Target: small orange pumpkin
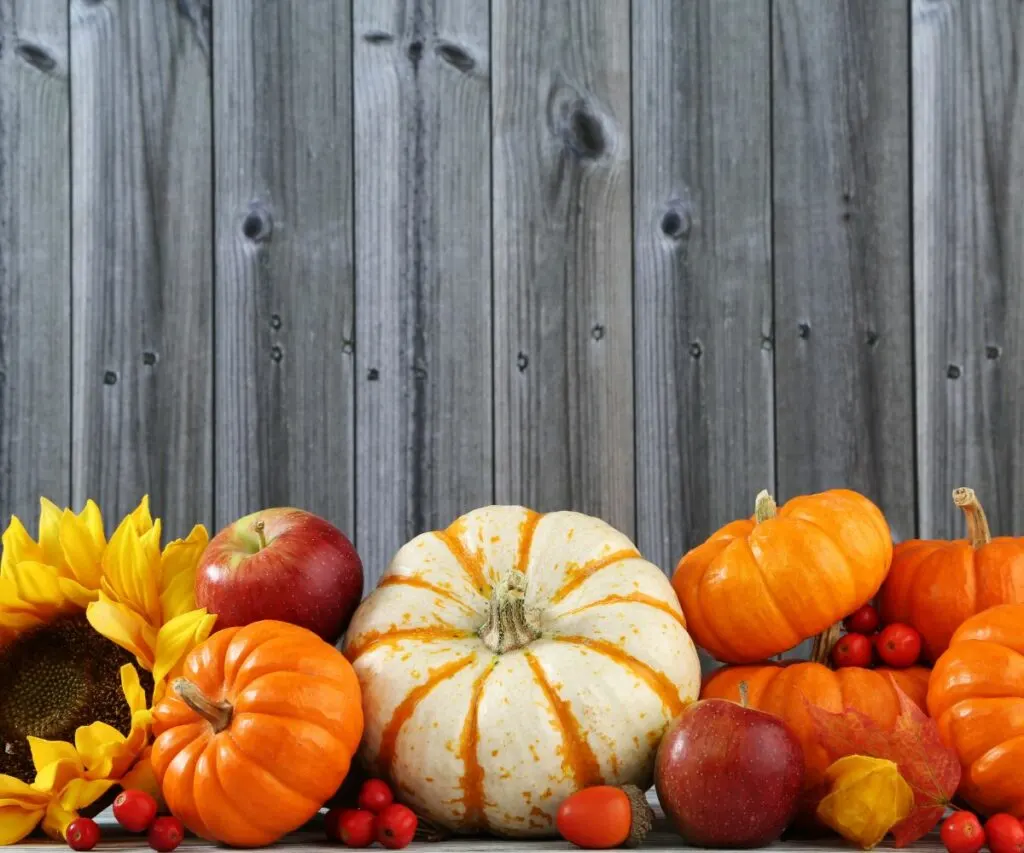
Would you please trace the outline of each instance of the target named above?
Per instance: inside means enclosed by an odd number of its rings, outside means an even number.
[[[972,615],[993,606],[1010,603],[1024,603],[1024,538],[1002,537],[992,538],[984,509],[971,488],[961,487],[952,492],[954,503],[964,511],[969,538],[950,541],[936,540],[908,540],[895,545],[891,569],[879,595],[880,614],[884,623],[903,622],[916,628],[922,636],[924,655],[932,663],[944,652],[957,628]]]
[[[928,687],[927,702],[929,713],[935,719],[944,742],[958,753],[963,770],[959,792],[971,806],[985,814],[1007,812],[1024,819],[1024,604],[1007,604],[991,608],[967,619],[954,634],[948,647],[935,664]]]
[[[889,569],[893,547],[889,527],[879,508],[863,495],[844,488],[794,498],[778,509],[767,491],[758,495],[754,517],[728,523],[680,560],[672,579],[692,637],[718,660],[730,663],[750,663],[767,659],[819,634],[875,596]]]
[[[168,807],[195,835],[231,846],[266,846],[310,820],[344,781],[363,732],[360,689],[354,671],[342,653],[303,627],[266,619],[244,627],[221,630],[193,650],[185,660],[183,675],[154,710],[152,764]]]

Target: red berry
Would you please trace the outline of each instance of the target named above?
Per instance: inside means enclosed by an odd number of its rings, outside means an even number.
[[[949,853],[977,853],[985,843],[985,832],[976,815],[966,811],[957,811],[942,823],[940,837]]]
[[[991,853],[1024,853],[1024,825],[1013,815],[1006,813],[998,813],[989,818],[984,825],[984,833]]]
[[[832,661],[837,668],[848,667],[866,667],[870,665],[872,660],[872,646],[870,641],[865,635],[858,633],[850,633],[840,638],[832,650]]]
[[[358,797],[358,806],[375,814],[392,804],[394,800],[393,794],[387,783],[379,779],[369,779],[361,787]]]
[[[418,819],[415,813],[404,805],[392,804],[384,808],[376,817],[376,840],[385,847],[391,849],[398,849],[406,847],[413,839],[418,823]]]
[[[917,630],[910,626],[900,623],[894,623],[885,627],[877,637],[877,650],[879,655],[888,666],[896,668],[904,668],[912,666],[918,662],[921,652],[921,636]]]
[[[147,840],[150,847],[158,851],[172,851],[180,844],[184,837],[184,826],[178,818],[171,816],[162,816],[153,821],[148,831]]]
[[[880,621],[877,610],[869,604],[865,604],[849,615],[844,621],[844,625],[847,631],[857,633],[868,635],[874,633],[878,628]]]
[[[328,811],[326,818],[326,833],[329,840],[343,843],[350,847],[362,848],[371,846],[375,838],[375,815],[370,811],[359,809],[336,808]]]
[[[154,798],[148,793],[142,790],[128,789],[118,794],[113,804],[113,814],[120,825],[131,832],[142,832],[147,830],[154,820],[157,810],[157,804]]]
[[[92,819],[85,817],[80,817],[71,822],[66,831],[66,840],[70,848],[77,851],[85,851],[92,850],[100,840],[100,830],[98,824]]]

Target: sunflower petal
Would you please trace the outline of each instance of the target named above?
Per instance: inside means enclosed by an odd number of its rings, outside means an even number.
[[[49,740],[30,736],[26,738],[29,744],[32,760],[37,772],[37,776],[34,785],[39,790],[52,791],[59,787],[57,783],[63,771],[59,772],[55,769],[57,765],[66,764],[77,767],[79,771],[84,770],[80,757],[72,744],[62,741]]]
[[[110,597],[120,604],[128,606],[152,625],[159,626],[160,620],[159,592],[157,587],[156,566],[147,559],[143,545],[128,516],[117,529],[105,553],[103,562],[104,574],[102,588]]]
[[[60,540],[64,559],[74,577],[82,584],[90,589],[99,589],[102,572],[102,556],[105,545],[103,538],[95,538],[95,530],[81,517],[66,509],[60,518]]]
[[[147,709],[147,702],[145,692],[141,685],[137,669],[130,664],[125,664],[119,669],[122,689],[133,716],[137,713]]]
[[[5,575],[9,566],[25,560],[42,561],[44,557],[43,551],[31,536],[17,516],[12,516],[9,524],[2,536],[2,558],[0,558],[0,576]]]
[[[98,600],[89,604],[86,612],[89,623],[100,634],[135,655],[140,665],[147,670],[152,671],[155,661],[155,653],[157,636],[156,631],[146,620],[132,609],[115,602],[104,593],[100,593]]]
[[[112,753],[126,742],[125,736],[115,728],[101,721],[97,721],[87,726],[80,726],[75,733],[75,747],[83,762],[88,775],[95,778],[110,776],[113,763]]]
[[[82,609],[97,596],[87,590],[75,581],[61,576],[53,566],[38,562],[23,561],[9,567],[7,577],[14,583],[16,594],[22,605],[21,610],[30,610],[43,618],[48,619],[59,613],[74,609]]]
[[[50,801],[43,820],[43,830],[49,837],[57,839],[65,839],[68,826],[79,816],[79,810],[87,807],[105,794],[115,783],[108,779],[97,780],[75,779],[70,782],[60,796]]]
[[[161,557],[160,583],[161,587],[161,603],[164,621],[168,621],[195,608],[194,584],[196,567],[201,556],[210,541],[206,528],[201,524],[195,526],[184,540],[180,539],[174,540],[166,546]]]
[[[97,504],[92,499],[88,499],[82,511],[77,516],[79,521],[87,531],[90,538],[105,547],[107,542],[105,532],[102,514]]]
[[[131,521],[137,534],[141,535],[147,532],[153,525],[153,520],[150,511],[148,495],[144,495],[139,504],[128,517]]]
[[[45,814],[46,804],[37,805],[32,796],[20,797],[6,794],[4,781],[13,777],[0,776],[0,846],[14,844],[22,840],[33,831]]]
[[[161,684],[165,680],[178,674],[186,656],[194,648],[208,638],[217,618],[202,608],[185,613],[165,623],[158,634],[156,646],[156,661],[152,670],[155,684]],[[158,698],[154,688],[154,702]]]
[[[60,523],[62,512],[53,502],[44,497],[40,499],[39,543],[43,556],[43,560],[54,567],[61,568],[65,567],[60,539]]]

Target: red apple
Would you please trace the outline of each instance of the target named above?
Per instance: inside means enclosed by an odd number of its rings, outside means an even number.
[[[196,573],[195,594],[198,606],[217,614],[216,629],[245,625],[265,619],[284,621],[307,628],[333,645],[341,639],[363,595],[363,572],[361,560],[349,539],[338,528],[314,514],[297,508],[271,508],[252,513],[225,527],[210,541],[199,562]]]
[[[744,848],[765,846],[778,839],[795,815],[803,779],[803,752],[794,732],[779,718],[723,699],[706,699],[691,704],[672,722],[659,747],[655,765],[655,785],[663,810],[682,836],[691,846]]]

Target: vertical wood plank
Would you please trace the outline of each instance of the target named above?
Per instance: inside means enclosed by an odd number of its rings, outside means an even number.
[[[963,537],[964,520],[951,501],[951,490],[964,484],[975,488],[984,504],[994,535],[1024,530],[1024,284],[1024,6],[1014,0],[915,2],[913,6],[913,115],[914,253],[918,451],[921,534],[930,537]]]
[[[487,0],[356,0],[354,8],[355,158],[356,165],[358,545],[372,583],[404,542],[423,530],[446,526],[460,514],[493,500],[490,163],[490,99],[489,16]]]
[[[777,0],[773,5],[773,139],[777,464],[779,499],[835,486],[854,487],[881,505],[897,540],[915,535],[910,241],[908,4],[902,0],[880,0],[869,5],[855,0]]]
[[[70,310],[70,185],[67,0],[9,0],[0,4],[0,523],[4,528],[15,514],[34,532],[42,495],[64,506],[70,499]]]
[[[642,552],[670,574],[679,558],[728,520],[751,514],[757,491],[774,488],[771,241],[770,20],[768,0],[745,2],[633,0],[633,70],[636,383],[638,544]]]
[[[208,7],[197,1],[105,3],[71,0],[72,137],[73,427],[72,479],[75,504],[94,497],[111,519],[130,511],[146,492],[168,535],[183,535],[196,522],[210,523],[212,515],[211,326],[212,269],[210,64]]]
[[[539,510],[573,509],[598,515],[632,536],[635,519],[630,150],[630,10],[628,0],[549,0],[494,0],[492,7],[493,130],[496,477],[497,500],[522,502]]]
[[[261,507],[292,504],[319,514],[352,536],[354,517],[354,396],[353,385],[354,307],[352,220],[351,8],[348,0],[226,0],[215,4],[216,254],[217,519],[220,526]]]

